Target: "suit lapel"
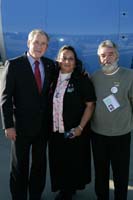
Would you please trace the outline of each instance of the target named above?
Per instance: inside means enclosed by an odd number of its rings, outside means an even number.
[[[43,62],[44,70],[44,75],[43,88],[43,92],[45,92],[47,87],[48,87],[49,77],[50,73],[49,75],[49,70],[50,66],[46,59],[43,57],[42,59],[41,57],[42,64]]]
[[[23,69],[25,76],[27,76],[29,80],[29,84],[33,85],[32,86],[31,88],[35,88],[38,92],[38,90],[36,82],[32,68],[29,61],[26,54],[25,56],[24,54],[23,59]]]

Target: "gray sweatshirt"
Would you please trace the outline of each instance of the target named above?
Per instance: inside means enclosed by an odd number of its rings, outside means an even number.
[[[133,71],[130,69],[120,67],[118,71],[114,74],[110,75],[106,75],[100,70],[96,72],[92,75],[92,79],[95,89],[97,98],[95,111],[93,115],[91,123],[91,127],[93,131],[102,135],[109,136],[114,136],[123,135],[129,132],[130,132],[133,127]]]

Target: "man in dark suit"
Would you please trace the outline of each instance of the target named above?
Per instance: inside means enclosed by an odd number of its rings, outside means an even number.
[[[49,87],[50,82],[52,79],[54,68],[54,62],[47,58],[43,57],[43,55],[47,50],[49,38],[47,34],[41,30],[36,29],[29,33],[27,45],[29,50],[24,55],[10,60],[5,63],[5,68],[3,74],[3,78],[1,86],[1,100],[0,102],[1,106],[2,122],[6,137],[12,141],[11,150],[12,159],[11,160],[10,185],[12,200],[27,200],[28,195],[30,200],[41,200],[41,195],[45,186],[46,174],[46,149],[48,132],[47,129],[47,94]],[[36,79],[36,74],[35,70],[36,66],[36,61],[37,63],[40,77],[40,85],[38,86]],[[29,190],[29,195],[27,194]]]

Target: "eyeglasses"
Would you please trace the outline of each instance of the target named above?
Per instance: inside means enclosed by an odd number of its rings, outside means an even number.
[[[71,57],[63,57],[59,59],[61,60],[59,61],[66,62],[64,61],[74,62],[75,60],[75,58]]]

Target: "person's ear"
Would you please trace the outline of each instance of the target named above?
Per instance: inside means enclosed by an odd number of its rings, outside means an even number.
[[[30,45],[30,41],[28,39],[27,44],[28,49]]]

